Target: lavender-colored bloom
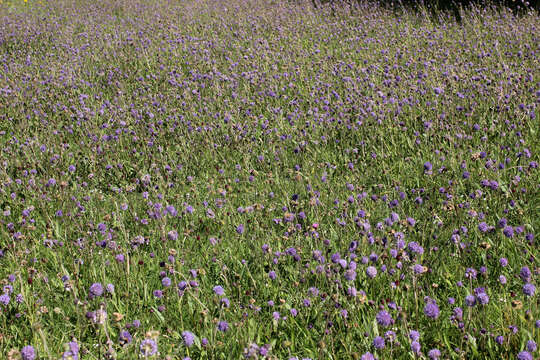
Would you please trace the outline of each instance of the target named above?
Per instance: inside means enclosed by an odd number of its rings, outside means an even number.
[[[222,332],[226,332],[229,328],[229,324],[225,321],[220,321],[217,326],[217,329]]]
[[[476,303],[476,297],[473,295],[467,295],[465,298],[465,304],[470,307],[474,306]]]
[[[499,278],[499,282],[503,285],[505,285],[507,282],[507,280],[505,276],[504,275],[500,275]]]
[[[244,226],[245,225],[241,224],[237,226],[236,230],[238,234],[243,234],[245,230]]]
[[[385,348],[385,341],[383,337],[379,336],[378,336],[373,339],[373,345],[376,349],[380,350]]]
[[[419,354],[421,349],[421,346],[419,342],[417,341],[413,341],[411,344],[411,349],[415,354]]]
[[[102,295],[104,291],[103,287],[101,283],[95,283],[91,285],[89,289],[89,296],[91,299]]]
[[[508,265],[508,261],[507,259],[503,257],[504,258],[500,258],[499,262],[502,267],[506,267]]]
[[[532,354],[527,351],[522,351],[518,353],[517,358],[519,360],[534,360]]]
[[[522,289],[524,294],[531,297],[534,296],[536,288],[535,287],[532,283],[528,283],[524,285]]]
[[[434,319],[438,318],[440,313],[440,311],[435,301],[430,301],[425,305],[424,310],[424,314],[428,317]]]
[[[495,342],[500,345],[503,345],[504,341],[504,337],[500,335],[495,337]]]
[[[519,275],[522,280],[526,282],[530,279],[532,274],[531,273],[530,269],[526,266],[525,266],[521,268],[520,273]]]
[[[223,287],[219,285],[217,285],[213,287],[213,290],[215,294],[219,296],[223,296],[225,293]]]
[[[271,280],[275,280],[277,276],[275,271],[270,271],[268,274],[268,275]]]
[[[527,351],[531,352],[531,353],[536,351],[537,349],[537,345],[535,341],[533,340],[528,340],[526,346]]]
[[[152,339],[146,339],[141,342],[140,347],[140,351],[143,356],[147,357],[152,356],[156,354],[158,350],[157,343]]]
[[[427,172],[432,170],[432,164],[428,161],[429,162],[425,162],[423,166],[424,167],[424,171],[426,171]]]
[[[168,277],[164,277],[161,282],[164,287],[168,287],[170,286],[172,282],[170,278]]]
[[[371,353],[369,352],[364,353],[361,357],[360,360],[376,360],[375,356]]]
[[[131,343],[133,339],[131,334],[126,330],[124,330],[120,332],[119,337],[119,342],[122,346],[126,344],[130,344]]]
[[[188,331],[183,331],[182,334],[182,336],[184,343],[187,347],[191,347],[193,344],[195,340],[195,336],[192,332]]]
[[[172,230],[167,233],[167,238],[172,241],[176,241],[178,238],[178,232],[176,230]]]
[[[503,230],[503,234],[508,238],[512,238],[514,234],[514,231],[512,227],[510,226],[505,226]]]
[[[20,353],[21,355],[22,360],[34,360],[36,357],[34,346],[28,345],[22,348]]]
[[[430,349],[432,350],[428,351],[428,356],[430,360],[438,360],[440,358],[441,354],[441,352],[437,349]]]
[[[415,330],[411,330],[409,333],[409,338],[413,341],[418,341],[420,337],[420,333],[419,332]]]
[[[370,278],[374,278],[377,274],[377,269],[373,266],[368,266],[366,270],[366,275]]]
[[[385,327],[392,325],[394,322],[394,321],[391,316],[387,311],[381,310],[376,316],[376,320],[379,325]]]
[[[480,305],[487,305],[489,302],[489,296],[484,292],[480,292],[476,297],[477,300]]]

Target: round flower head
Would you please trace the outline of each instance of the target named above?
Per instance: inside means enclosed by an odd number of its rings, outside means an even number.
[[[530,296],[532,297],[535,293],[535,287],[532,283],[528,283],[524,285],[522,290],[525,295]]]
[[[483,293],[479,293],[477,296],[478,303],[482,305],[487,305],[489,302],[489,297],[486,293],[482,292]]]
[[[465,304],[470,307],[474,306],[476,303],[476,297],[473,295],[467,295],[465,298]]]
[[[215,294],[219,296],[223,296],[225,293],[223,287],[219,285],[217,285],[213,287],[213,290]]]
[[[164,287],[168,287],[170,286],[172,282],[170,278],[168,277],[164,277],[162,280],[162,284]]]
[[[24,347],[23,347],[20,352],[22,360],[34,360],[36,357],[35,350],[32,346],[28,345]]]
[[[368,352],[362,355],[360,359],[363,360],[376,360],[376,359],[372,353]]]
[[[508,238],[512,238],[514,234],[514,231],[512,227],[510,226],[505,226],[503,230],[503,234]]]
[[[518,353],[517,358],[519,360],[534,360],[532,354],[527,351],[522,351]]]
[[[229,326],[227,322],[225,321],[220,321],[217,326],[217,329],[222,332],[226,332],[229,328]]]
[[[124,330],[125,331],[121,331],[119,337],[119,341],[120,345],[130,344],[131,343],[133,339],[131,334],[128,331]]]
[[[433,349],[428,352],[428,356],[430,360],[438,360],[440,358],[441,354],[441,352],[437,349]]]
[[[381,310],[376,316],[376,320],[379,325],[385,327],[392,325],[394,322],[391,316],[387,311]]]
[[[500,335],[495,338],[495,342],[500,345],[502,345],[504,342],[504,337]]]
[[[366,275],[370,278],[374,278],[377,274],[377,269],[373,266],[368,266],[366,270]]]
[[[385,341],[383,337],[378,336],[373,339],[373,345],[376,349],[380,350],[385,348]]]
[[[140,351],[143,356],[147,357],[152,356],[156,354],[158,350],[157,343],[152,339],[146,339],[141,342],[140,347]]]
[[[535,341],[531,340],[529,340],[526,345],[527,351],[531,352],[535,352],[537,349],[537,345]]]
[[[427,317],[434,319],[438,318],[440,313],[439,307],[437,305],[434,301],[429,301],[424,308],[424,312]]]
[[[182,333],[182,337],[184,341],[184,343],[187,347],[191,347],[193,344],[195,339],[195,335],[192,332],[188,331],[183,331]]]
[[[530,269],[526,266],[525,266],[521,268],[520,273],[520,278],[524,281],[528,281],[532,275]]]
[[[97,297],[102,295],[104,290],[102,284],[100,283],[95,283],[91,285],[89,289],[89,297],[92,298]]]
[[[421,349],[421,346],[419,342],[417,341],[413,341],[411,344],[411,349],[415,354],[419,354]]]

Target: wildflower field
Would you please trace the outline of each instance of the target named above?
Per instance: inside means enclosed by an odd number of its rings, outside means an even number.
[[[540,333],[539,260],[540,200],[540,16],[532,10],[516,14],[504,8],[489,6],[462,11],[460,23],[444,12],[433,16],[403,8],[387,9],[373,3],[312,6],[311,1],[243,0],[25,1],[3,0],[0,13],[0,359],[466,359],[538,359]]]

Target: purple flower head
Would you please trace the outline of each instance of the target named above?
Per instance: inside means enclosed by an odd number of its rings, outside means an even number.
[[[421,347],[420,343],[417,341],[413,341],[411,344],[411,349],[414,353],[418,355],[420,353]]]
[[[91,299],[102,295],[104,291],[103,287],[101,283],[95,283],[91,285],[89,289],[89,296]]]
[[[225,321],[220,321],[217,326],[217,329],[222,332],[226,332],[229,328],[229,324]]]
[[[440,314],[440,312],[439,308],[436,303],[437,302],[431,301],[430,301],[425,305],[424,310],[424,314],[428,317],[434,319],[438,318]]]
[[[508,261],[507,259],[503,257],[504,258],[500,258],[499,262],[502,267],[506,267],[508,265]]]
[[[176,230],[172,230],[167,233],[167,238],[172,241],[176,241],[178,238],[178,232]]]
[[[370,278],[374,278],[377,274],[377,269],[373,266],[368,266],[366,270],[366,275]]]
[[[428,351],[428,356],[430,360],[438,360],[440,358],[441,354],[441,352],[437,349],[430,349],[432,350]]]
[[[534,360],[532,354],[527,351],[522,351],[518,353],[517,358],[519,360]]]
[[[391,316],[387,311],[383,310],[381,310],[376,316],[376,320],[379,325],[385,327],[387,327],[393,324],[395,322],[394,321]]]
[[[164,287],[168,287],[170,286],[172,282],[170,278],[168,277],[164,277],[162,280],[162,284]]]
[[[119,341],[120,345],[130,344],[131,343],[133,339],[131,334],[126,330],[122,331],[121,331],[119,335]]]
[[[156,354],[158,350],[157,343],[152,339],[146,339],[141,342],[140,346],[140,350],[141,354],[145,357],[149,357],[154,355]]]
[[[36,357],[34,346],[28,345],[22,348],[20,353],[21,355],[22,360],[34,360]]]
[[[383,337],[379,336],[378,336],[373,339],[373,345],[376,349],[380,350],[385,348],[385,341]]]
[[[526,346],[527,351],[531,352],[535,352],[537,349],[537,345],[535,341],[533,340],[528,340]]]
[[[426,171],[427,172],[432,170],[432,164],[428,161],[429,162],[425,162],[423,166],[424,167],[424,171]]]
[[[465,304],[470,307],[474,306],[476,303],[476,297],[473,295],[467,295],[465,298]]]
[[[371,353],[369,352],[367,352],[363,354],[360,359],[363,360],[376,360],[375,356]]]
[[[213,290],[215,294],[219,296],[223,296],[225,293],[223,287],[219,285],[217,285],[213,287]]]
[[[531,283],[528,283],[524,285],[522,289],[524,294],[531,297],[534,296],[536,288],[534,287],[536,286]]]
[[[236,230],[238,234],[243,234],[245,230],[244,226],[245,225],[241,224],[237,226]]]
[[[182,336],[185,346],[190,347],[192,346],[195,340],[195,336],[192,332],[188,331],[183,331],[182,334]]]
[[[500,345],[502,345],[504,342],[504,337],[500,335],[496,337],[495,338],[495,342]]]
[[[508,238],[512,238],[514,234],[514,229],[510,226],[505,226],[503,230],[503,234]]]
[[[531,273],[530,269],[526,266],[525,266],[521,268],[520,273],[519,275],[522,280],[526,282],[530,280],[532,274]]]

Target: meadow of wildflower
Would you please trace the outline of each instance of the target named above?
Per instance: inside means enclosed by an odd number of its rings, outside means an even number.
[[[0,9],[0,359],[8,359],[454,359],[537,359],[540,334],[538,233],[540,228],[540,119],[540,15],[532,11],[515,14],[503,7],[474,7],[461,12],[461,22],[444,12],[434,16],[397,7],[389,10],[372,3],[313,6],[311,1],[235,0],[173,0],[25,1],[3,0]]]

